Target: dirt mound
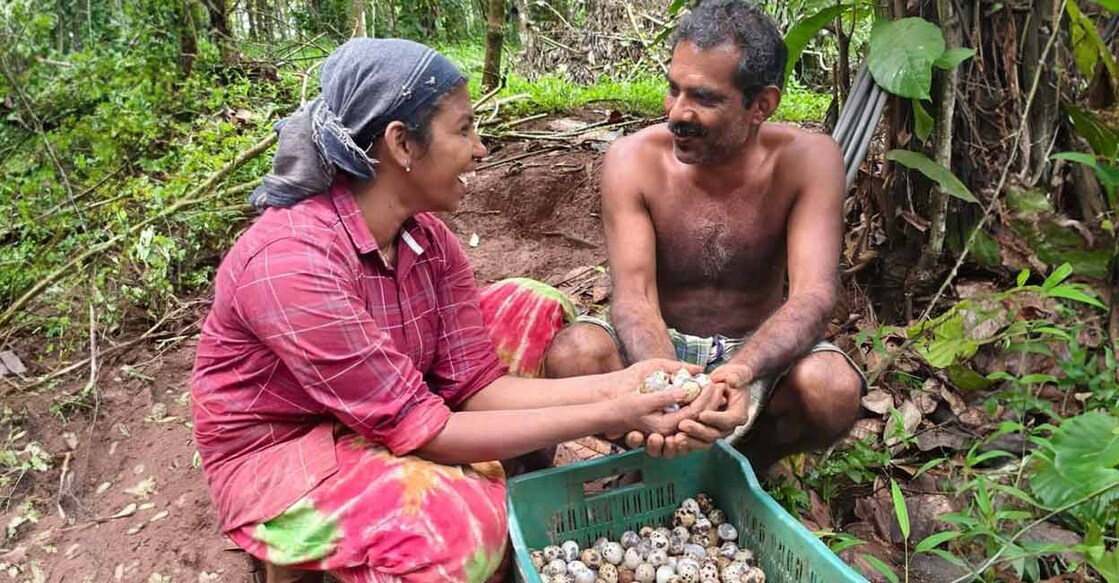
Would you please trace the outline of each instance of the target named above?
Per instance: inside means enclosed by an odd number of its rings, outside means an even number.
[[[575,149],[542,152],[507,164],[480,169],[461,208],[443,219],[465,244],[478,280],[483,283],[516,276],[532,277],[553,284],[560,283],[574,267],[595,265],[605,260],[605,251],[599,213],[598,176],[601,155],[596,149]],[[497,161],[531,153],[523,144],[513,144],[492,157]],[[478,237],[476,247],[468,246],[475,233]]]

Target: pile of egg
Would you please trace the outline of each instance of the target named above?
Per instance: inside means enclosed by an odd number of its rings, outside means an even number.
[[[725,513],[716,507],[709,496],[701,493],[683,501],[673,516],[673,528],[644,526],[638,531],[625,531],[618,542],[600,538],[589,548],[581,549],[575,541],[568,541],[530,552],[531,561],[546,583],[765,583],[765,574],[755,563],[753,553],[738,546],[738,530],[727,521]]]
[[[681,368],[671,377],[663,371],[657,371],[645,378],[643,383],[637,390],[642,393],[658,392],[668,390],[684,390],[684,396],[680,403],[671,405],[665,408],[666,413],[677,412],[681,405],[687,405],[697,398],[703,389],[710,385],[710,378],[705,374],[692,375],[687,369]]]

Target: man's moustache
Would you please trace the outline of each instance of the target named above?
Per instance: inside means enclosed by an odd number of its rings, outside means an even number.
[[[706,131],[704,127],[698,124],[685,122],[684,123],[672,122],[668,122],[668,128],[676,137],[700,137],[706,135]]]

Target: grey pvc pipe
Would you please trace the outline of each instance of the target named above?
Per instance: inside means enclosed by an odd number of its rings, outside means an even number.
[[[835,128],[833,131],[833,136],[841,145],[845,145],[847,139],[851,129],[851,123],[856,111],[863,106],[866,98],[867,88],[867,79],[866,68],[862,67],[859,71],[853,84],[846,103],[843,106]]]
[[[865,157],[872,141],[875,129],[886,104],[888,97],[887,93],[876,85],[871,89],[875,95],[876,100],[871,117],[871,122],[867,124],[864,137],[860,141],[857,151],[857,155],[853,157],[852,163],[846,166],[847,170],[846,187],[850,188],[858,171],[861,162]]]

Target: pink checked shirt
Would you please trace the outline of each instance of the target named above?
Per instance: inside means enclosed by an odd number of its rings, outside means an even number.
[[[197,353],[192,389],[195,436],[223,531],[274,517],[336,471],[334,425],[357,433],[401,456],[422,446],[442,430],[452,411],[505,372],[482,321],[474,277],[460,243],[442,222],[429,214],[418,215],[404,224],[395,269],[383,263],[374,240],[344,180],[340,180],[328,191],[288,209],[270,209],[234,244],[217,273],[215,301],[203,327]]]

